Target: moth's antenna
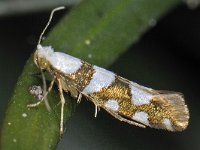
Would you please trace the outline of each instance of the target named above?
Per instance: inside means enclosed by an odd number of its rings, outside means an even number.
[[[49,19],[45,27],[40,35],[38,42],[38,46],[40,44],[43,36],[46,30],[50,24],[52,19],[55,12],[66,8],[63,6],[59,6],[61,7],[54,8],[51,12]]]

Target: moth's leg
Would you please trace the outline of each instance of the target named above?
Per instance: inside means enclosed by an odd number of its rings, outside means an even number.
[[[95,105],[95,112],[94,116],[96,119],[98,111],[100,111],[100,107],[96,104],[93,104]]]
[[[59,101],[55,106],[55,108],[59,106],[61,103],[61,101]],[[70,92],[69,91],[65,89],[64,92],[66,93]]]
[[[42,103],[46,97],[50,91],[51,91],[55,81],[55,78],[53,78],[53,80],[51,82],[49,87],[47,91],[41,100],[36,103],[27,105],[27,107],[35,107],[39,105],[40,105],[41,101]]]
[[[109,110],[110,109],[103,108],[114,117],[119,120],[133,125],[143,128],[146,128],[146,126],[142,124],[135,122],[131,120],[129,120],[125,118],[124,118],[117,113]]]
[[[95,107],[95,111],[94,116],[96,119],[98,111],[100,111],[101,104],[99,104],[93,100],[92,99],[92,98],[87,95],[85,95],[83,94],[87,100],[91,100],[93,103]]]
[[[77,101],[77,103],[80,103],[81,102],[82,94],[80,91]]]
[[[63,121],[64,115],[64,110],[65,98],[64,98],[62,86],[60,78],[57,78],[58,84],[59,93],[61,102],[61,113],[60,128],[60,134],[61,136],[64,132],[64,128],[63,125],[64,127],[63,123],[64,125]]]
[[[98,107],[95,103],[95,112],[94,117],[96,118],[97,117]]]
[[[30,73],[31,76],[33,76],[37,77],[41,75],[41,72],[36,72],[38,73]]]
[[[30,73],[30,76],[37,77],[41,76],[42,75],[41,70],[40,72],[32,73]],[[47,71],[46,70],[42,70],[43,73]]]

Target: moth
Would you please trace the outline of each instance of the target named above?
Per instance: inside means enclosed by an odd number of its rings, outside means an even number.
[[[41,71],[43,78],[43,83],[46,84],[43,70],[48,71],[52,76],[52,80],[42,99],[34,104],[29,104],[28,107],[36,107],[42,102],[51,90],[55,82],[57,84],[59,92],[61,105],[60,134],[63,135],[63,120],[64,116],[63,112],[65,103],[63,92],[69,92],[72,97],[76,98],[78,103],[81,101],[82,96],[84,96],[95,105],[95,117],[99,109],[102,108],[118,120],[137,126],[144,128],[147,126],[158,129],[165,129],[171,131],[181,131],[187,128],[189,117],[189,111],[182,94],[176,92],[162,91],[156,90],[142,86],[119,76],[110,71],[91,64],[69,55],[61,52],[55,52],[51,46],[44,46],[40,45],[43,34],[49,25],[55,11],[62,9],[64,7],[59,7],[52,10],[48,23],[41,34],[38,42],[37,49],[34,54],[34,62]]]

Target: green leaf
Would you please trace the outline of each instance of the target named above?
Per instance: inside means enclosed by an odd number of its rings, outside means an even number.
[[[28,0],[29,1],[25,0],[5,1],[0,0],[0,17],[3,16],[8,16],[12,15],[28,13],[41,11],[42,10],[54,8],[54,7],[63,5],[68,6],[79,4],[80,0],[69,0],[65,1],[61,0]]]
[[[60,22],[49,35],[42,45],[50,45],[57,51],[62,51],[89,62],[101,66],[106,67],[113,63],[132,43],[137,41],[148,28],[152,27],[152,23],[156,22],[164,13],[178,4],[179,0],[168,0],[164,1],[156,0],[151,1],[147,0],[108,0],[97,1],[93,0],[85,0],[77,6],[72,9]],[[60,108],[57,87],[55,86],[51,94],[48,95],[49,102],[54,111],[48,112],[43,104],[36,108],[28,109],[26,105],[37,101],[29,94],[28,90],[29,86],[34,85],[42,84],[41,79],[30,76],[31,73],[40,72],[33,63],[33,58],[31,57],[25,66],[22,74],[19,79],[7,110],[1,134],[1,148],[6,150],[15,149],[44,150],[55,149],[60,137],[59,135]],[[65,123],[69,119],[74,109],[74,104],[75,100],[66,95],[65,97],[67,102],[65,109]]]

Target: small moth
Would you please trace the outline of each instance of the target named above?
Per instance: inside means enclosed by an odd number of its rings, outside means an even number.
[[[36,107],[42,102],[51,90],[55,82],[58,86],[61,104],[60,134],[63,135],[63,113],[65,101],[63,94],[63,92],[70,92],[72,97],[76,98],[79,103],[83,95],[89,100],[95,104],[95,117],[98,111],[101,107],[118,120],[137,126],[144,128],[147,126],[159,129],[165,129],[171,131],[182,131],[188,126],[189,112],[184,100],[182,94],[176,92],[160,91],[145,87],[116,75],[112,72],[91,64],[69,55],[61,52],[55,52],[51,46],[44,46],[40,45],[43,34],[49,25],[55,11],[65,8],[63,7],[59,7],[52,10],[48,23],[41,34],[38,42],[37,49],[34,54],[34,62],[41,71],[43,78],[43,83],[46,84],[43,70],[49,71],[53,78],[48,89],[41,100],[34,104],[29,104],[28,107]]]

